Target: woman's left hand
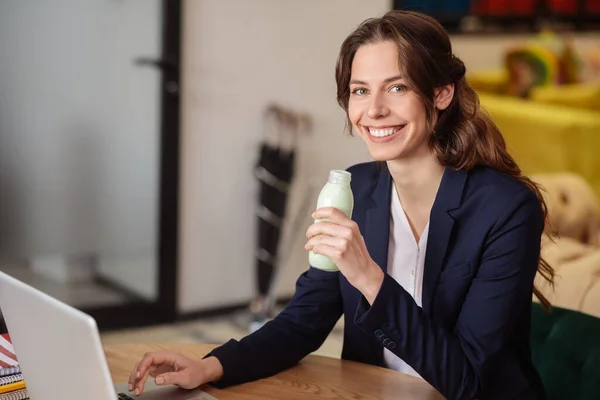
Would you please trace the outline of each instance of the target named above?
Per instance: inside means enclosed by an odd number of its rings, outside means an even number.
[[[326,207],[316,210],[312,217],[316,219],[325,219],[329,221],[323,221],[312,224],[308,229],[306,235],[309,239],[305,245],[305,249],[330,257],[347,280],[362,293],[370,304],[372,304],[380,288],[384,278],[384,274],[382,270],[373,260],[369,254],[357,224],[338,209],[330,207]]]

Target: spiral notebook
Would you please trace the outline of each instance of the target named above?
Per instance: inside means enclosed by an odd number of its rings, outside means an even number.
[[[4,367],[0,367],[0,377],[4,377],[10,375],[21,373],[21,369],[19,365],[15,365],[17,366]]]
[[[19,390],[2,394],[0,394],[0,400],[24,400],[29,399],[29,397],[26,389],[22,389],[20,390]]]
[[[5,393],[20,390],[25,388],[25,385],[22,374],[16,374],[0,378],[0,393]]]
[[[8,385],[12,383],[18,382],[23,380],[23,375],[19,373],[18,374],[14,374],[9,376],[1,377],[0,380],[0,388],[3,386]]]

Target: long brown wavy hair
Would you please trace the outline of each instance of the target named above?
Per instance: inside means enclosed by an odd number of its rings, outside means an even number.
[[[425,105],[429,128],[432,133],[429,143],[440,164],[459,170],[468,170],[478,165],[490,166],[521,181],[535,193],[540,201],[545,221],[547,221],[547,206],[539,187],[529,178],[523,175],[520,168],[507,150],[503,136],[491,118],[480,109],[478,96],[465,79],[465,64],[453,54],[449,36],[442,26],[433,18],[416,12],[393,10],[381,17],[368,19],[358,26],[342,44],[336,67],[337,100],[348,116],[348,108],[350,93],[351,66],[356,52],[362,45],[384,41],[391,41],[397,45],[400,65],[407,86],[419,96]],[[454,95],[450,104],[445,110],[437,112],[435,106],[435,90],[447,84],[454,84]],[[540,256],[537,272],[553,286],[554,280],[554,269]],[[545,308],[550,308],[550,303],[534,284],[533,292]],[[351,134],[352,123],[347,119],[347,128]]]

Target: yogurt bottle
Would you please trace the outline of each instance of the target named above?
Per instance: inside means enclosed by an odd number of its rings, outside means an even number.
[[[317,203],[317,208],[328,207],[333,207],[338,209],[345,213],[350,219],[352,215],[354,200],[350,185],[351,177],[351,173],[343,170],[331,170],[329,176],[328,181],[322,189],[319,195]],[[337,266],[329,257],[309,251],[309,262],[312,267],[327,271],[338,271]],[[323,221],[319,219],[315,219],[315,223]]]

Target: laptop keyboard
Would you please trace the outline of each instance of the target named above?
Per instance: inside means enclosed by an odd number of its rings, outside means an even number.
[[[118,399],[121,400],[134,400],[133,398],[124,393],[118,393]]]

